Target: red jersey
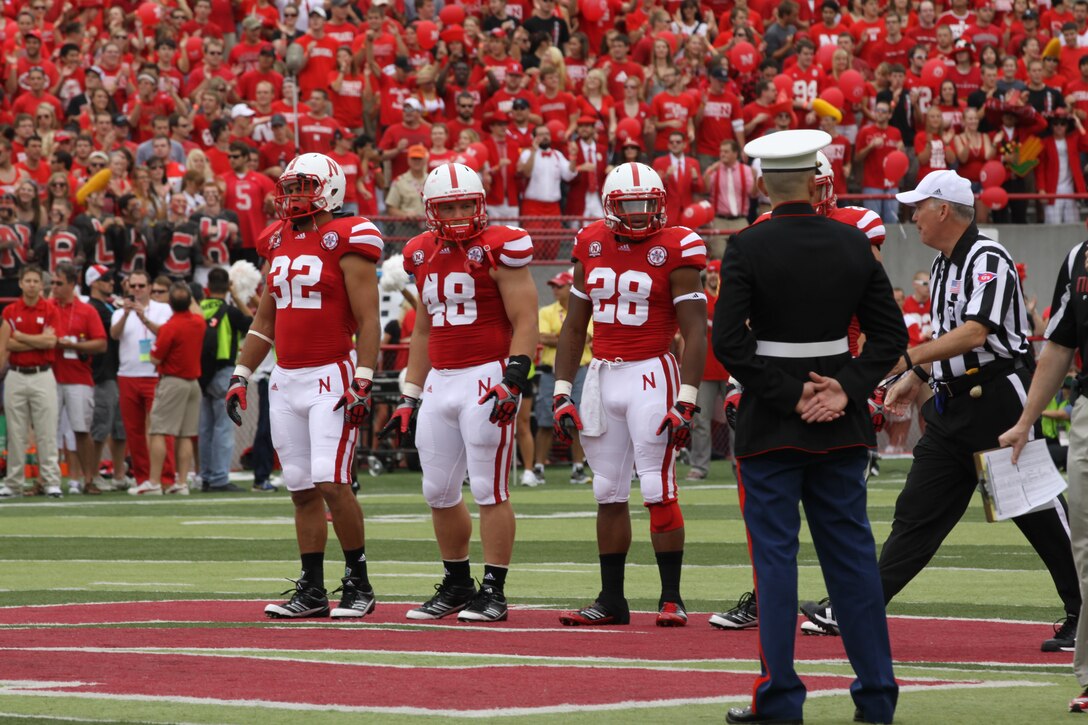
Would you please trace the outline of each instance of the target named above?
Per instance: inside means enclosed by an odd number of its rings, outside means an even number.
[[[820,86],[823,79],[820,71],[814,64],[806,70],[802,70],[797,64],[784,72],[792,79],[792,101],[808,109],[811,104],[818,96]]]
[[[830,218],[845,224],[856,227],[868,237],[872,245],[879,247],[884,243],[886,232],[882,219],[877,213],[866,208],[855,206],[839,207],[833,210]]]
[[[658,122],[675,121],[681,122],[678,128],[662,128],[656,131],[654,143],[654,151],[668,151],[668,137],[673,131],[678,131],[686,135],[688,119],[694,117],[698,109],[698,102],[688,94],[673,95],[666,91],[656,94],[651,103],[651,114]]]
[[[696,123],[696,153],[714,156],[719,153],[721,141],[735,138],[736,133],[743,130],[742,106],[740,100],[728,90],[719,95],[706,94],[702,118]]]
[[[270,261],[266,285],[276,304],[275,335],[278,365],[290,369],[321,366],[348,359],[358,325],[353,313],[339,262],[344,255],[358,254],[371,263],[381,259],[383,241],[375,225],[364,217],[342,217],[331,220],[315,231],[297,231],[280,221],[270,225],[259,236],[257,248],[261,256]]]
[[[903,307],[904,321],[908,329],[909,342],[907,347],[913,347],[932,339],[931,310],[931,300],[927,299],[923,302],[919,301],[911,294],[905,299]]]
[[[305,64],[298,77],[298,81],[301,97],[309,97],[310,90],[327,88],[329,73],[336,69],[335,58],[339,45],[334,39],[324,36],[319,40],[308,34],[295,40],[303,49],[308,51]]]
[[[75,297],[70,305],[65,306],[54,301],[58,315],[58,324],[55,329],[57,338],[72,337],[76,343],[90,340],[107,339],[101,318],[95,308]],[[94,386],[90,357],[69,349],[55,351],[55,376],[57,384],[77,384]]]
[[[56,329],[58,325],[57,309],[49,300],[41,298],[32,306],[27,305],[21,296],[3,308],[2,317],[14,330],[33,335],[42,334],[46,326]],[[54,363],[54,349],[47,350],[13,351],[10,355],[10,365],[14,367],[32,367]]]
[[[410,274],[414,274],[421,301],[431,318],[428,352],[432,366],[438,369],[460,369],[504,359],[509,355],[512,329],[497,285],[489,273],[492,267],[521,268],[532,260],[533,244],[527,232],[518,227],[490,226],[479,236],[463,244],[444,244],[430,231],[410,239],[404,250],[404,269]]]
[[[264,198],[274,190],[274,183],[266,175],[255,172],[246,172],[242,177],[232,172],[226,176],[226,188],[225,207],[238,213],[240,234],[243,248],[254,248],[258,230],[264,228],[267,220],[264,210]]]
[[[672,270],[683,267],[705,268],[707,248],[697,232],[681,226],[665,228],[639,242],[623,243],[600,219],[583,228],[576,236],[572,257],[582,263],[585,273],[585,293],[589,295],[593,309],[594,338],[592,344],[594,357],[609,360],[623,359],[629,361],[649,359],[663,355],[668,351],[678,328],[670,279]]]
[[[307,114],[300,117],[299,122],[299,148],[302,153],[317,153],[328,154],[333,145],[333,136],[336,130],[341,130],[340,124],[332,117],[315,118]]]
[[[206,326],[203,316],[189,311],[175,313],[159,328],[150,352],[151,357],[161,361],[157,368],[159,375],[191,380],[199,379],[201,372],[201,357]]]
[[[717,295],[710,294],[709,290],[704,290],[707,297],[707,353],[702,377],[702,381],[728,381],[731,376],[714,353],[712,338],[714,309],[717,299]]]
[[[838,134],[832,138],[831,142],[822,150],[830,163],[833,171],[833,187],[836,195],[846,194],[847,190],[845,165],[852,162],[853,146],[845,136]]]
[[[879,142],[863,161],[863,187],[884,189],[893,186],[885,177],[883,169],[883,163],[888,154],[897,149],[902,139],[900,131],[892,125],[882,129],[874,125],[864,126],[858,133],[855,146],[858,151],[865,148],[874,140]]]
[[[571,116],[579,110],[579,104],[573,95],[565,91],[559,91],[554,98],[550,98],[543,94],[538,97],[538,110],[545,124],[552,120],[556,120],[562,123],[564,127],[569,125]]]

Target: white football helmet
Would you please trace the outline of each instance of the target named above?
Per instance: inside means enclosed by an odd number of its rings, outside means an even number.
[[[645,164],[634,162],[619,164],[606,177],[602,190],[602,202],[605,215],[605,224],[612,231],[625,237],[636,239],[647,237],[665,226],[667,220],[664,186],[657,172]]]
[[[280,219],[288,220],[308,216],[320,211],[337,212],[343,207],[346,189],[346,177],[342,168],[335,160],[323,154],[307,153],[296,157],[289,163],[277,181],[274,200],[275,211]]]
[[[484,188],[479,174],[466,165],[459,163],[448,163],[432,170],[425,181],[422,192],[428,228],[442,241],[463,242],[482,234],[487,225],[488,220]],[[457,211],[451,215],[440,208],[448,202],[471,201],[474,209],[468,214]]]
[[[830,162],[822,151],[817,151],[817,159],[818,163],[816,172],[817,200],[814,205],[817,213],[829,217],[837,206],[837,198],[834,188],[834,173]]]

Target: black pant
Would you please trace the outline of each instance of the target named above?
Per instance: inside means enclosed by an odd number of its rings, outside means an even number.
[[[268,378],[266,377],[258,381],[259,404],[258,409],[258,422],[251,452],[255,483],[259,485],[267,481],[270,477],[273,470],[275,455],[271,437],[268,394],[269,388]]]
[[[967,394],[946,400],[944,414],[938,414],[933,399],[921,408],[926,424],[925,433],[914,450],[914,461],[903,490],[897,499],[891,533],[882,548],[879,565],[886,604],[925,567],[966,510],[977,487],[977,475],[973,459],[974,452],[998,447],[997,437],[1014,424],[1023,410],[1018,392],[1007,378],[997,378],[983,385],[983,395],[976,400]],[[1067,613],[1079,613],[1081,600],[1079,584],[1067,530],[1057,510],[1052,509],[1023,515],[1012,519],[1047,566]],[[1024,369],[1012,374],[1019,377],[1025,392],[1030,386],[1031,374]],[[1064,497],[1059,497],[1066,521],[1068,509]]]

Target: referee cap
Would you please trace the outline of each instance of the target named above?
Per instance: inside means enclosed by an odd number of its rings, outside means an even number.
[[[926,199],[933,198],[966,206],[973,206],[975,199],[971,187],[971,182],[951,170],[936,170],[924,177],[914,190],[896,194],[897,201],[907,205],[914,205]]]
[[[816,170],[818,165],[817,152],[831,142],[831,136],[824,131],[807,129],[783,131],[763,136],[747,143],[743,151],[750,157],[760,159],[762,173]]]

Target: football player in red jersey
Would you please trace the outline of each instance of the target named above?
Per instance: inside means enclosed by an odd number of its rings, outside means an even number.
[[[575,269],[567,317],[560,332],[555,367],[554,419],[556,435],[568,440],[571,427],[581,430],[583,448],[594,473],[593,488],[597,504],[597,534],[603,588],[594,603],[560,616],[565,625],[628,624],[630,615],[623,587],[625,560],[632,536],[628,503],[633,472],[639,476],[643,501],[650,514],[650,530],[662,584],[656,623],[660,626],[683,626],[688,619],[679,588],[684,544],[684,523],[678,502],[675,463],[677,451],[687,445],[697,408],[695,401],[705,361],[707,334],[706,298],[699,273],[706,267],[706,245],[697,233],[683,226],[666,227],[665,187],[654,169],[639,163],[624,163],[611,170],[601,190],[605,219],[589,224],[578,233],[573,250]],[[584,346],[587,324],[592,317],[594,327],[593,354],[578,410],[571,400],[572,384]],[[678,328],[685,344],[680,366],[668,351]]]
[[[462,163],[447,163],[429,173],[422,187],[427,229],[404,245],[405,271],[416,275],[418,296],[416,328],[412,330],[404,392],[382,435],[396,432],[401,439],[416,428],[416,444],[423,469],[423,496],[429,506],[445,574],[433,597],[407,614],[409,619],[438,619],[457,612],[461,622],[500,622],[507,618],[505,583],[514,544],[514,508],[510,504],[510,465],[515,446],[515,421],[522,392],[529,390],[529,369],[540,331],[536,313],[536,288],[528,268],[534,246],[527,232],[514,226],[487,226],[487,210],[481,177]],[[460,491],[467,470],[473,499],[480,508],[480,538],[483,545],[484,575],[479,592],[469,570],[469,541],[472,536],[472,520]]]
[[[872,252],[877,260],[881,260],[880,249],[885,240],[886,232],[882,219],[876,212],[863,207],[853,206],[837,207],[837,196],[834,189],[834,173],[832,165],[822,151],[817,151],[818,166],[816,174],[816,196],[812,203],[818,213],[859,229],[869,238]],[[724,612],[712,614],[708,622],[717,629],[746,629],[758,626],[758,609],[755,591],[744,593],[733,608]],[[851,354],[856,357],[859,352],[860,327],[856,316],[851,322],[848,332],[848,342]],[[726,402],[728,418],[735,420],[735,412],[740,400],[741,391],[738,385]],[[883,426],[883,390],[879,390],[880,402],[870,400],[870,410],[876,426],[878,419]],[[802,631],[808,634],[827,634],[811,622],[802,622]],[[870,453],[870,470],[874,476],[879,472],[878,459],[874,451]],[[766,212],[756,219],[757,224],[771,218],[771,212]]]
[[[406,614],[412,620],[435,620],[457,612],[460,621],[491,622],[507,620],[508,610],[504,586],[514,543],[515,521],[509,498],[509,474],[515,446],[514,424],[522,392],[528,390],[528,375],[539,337],[536,288],[527,266],[532,258],[533,244],[525,229],[488,225],[484,186],[478,174],[463,164],[449,163],[432,170],[424,183],[423,194],[428,230],[410,240],[404,248],[404,269],[415,276],[418,294],[416,325],[412,333],[403,396],[382,434],[409,435],[413,427],[423,472],[423,494],[432,512],[433,525],[445,571],[434,597]],[[470,574],[469,551],[472,522],[461,492],[466,470],[479,512],[485,576],[478,592]]]
[[[380,340],[376,267],[384,242],[373,223],[362,217],[334,217],[344,203],[346,178],[339,164],[321,153],[299,155],[288,164],[276,185],[275,210],[280,220],[260,233],[257,252],[270,263],[266,286],[231,379],[226,401],[229,416],[240,426],[249,377],[275,343],[277,363],[269,379],[271,434],[295,508],[296,531],[303,569],[290,601],[266,606],[265,614],[273,618],[324,617],[330,614],[324,580],[323,563],[327,537],[326,504],[347,563],[339,606],[331,611],[332,618],[360,618],[374,610],[374,594],[367,576],[362,512],[351,490],[351,465],[358,430],[370,411],[370,388]]]

